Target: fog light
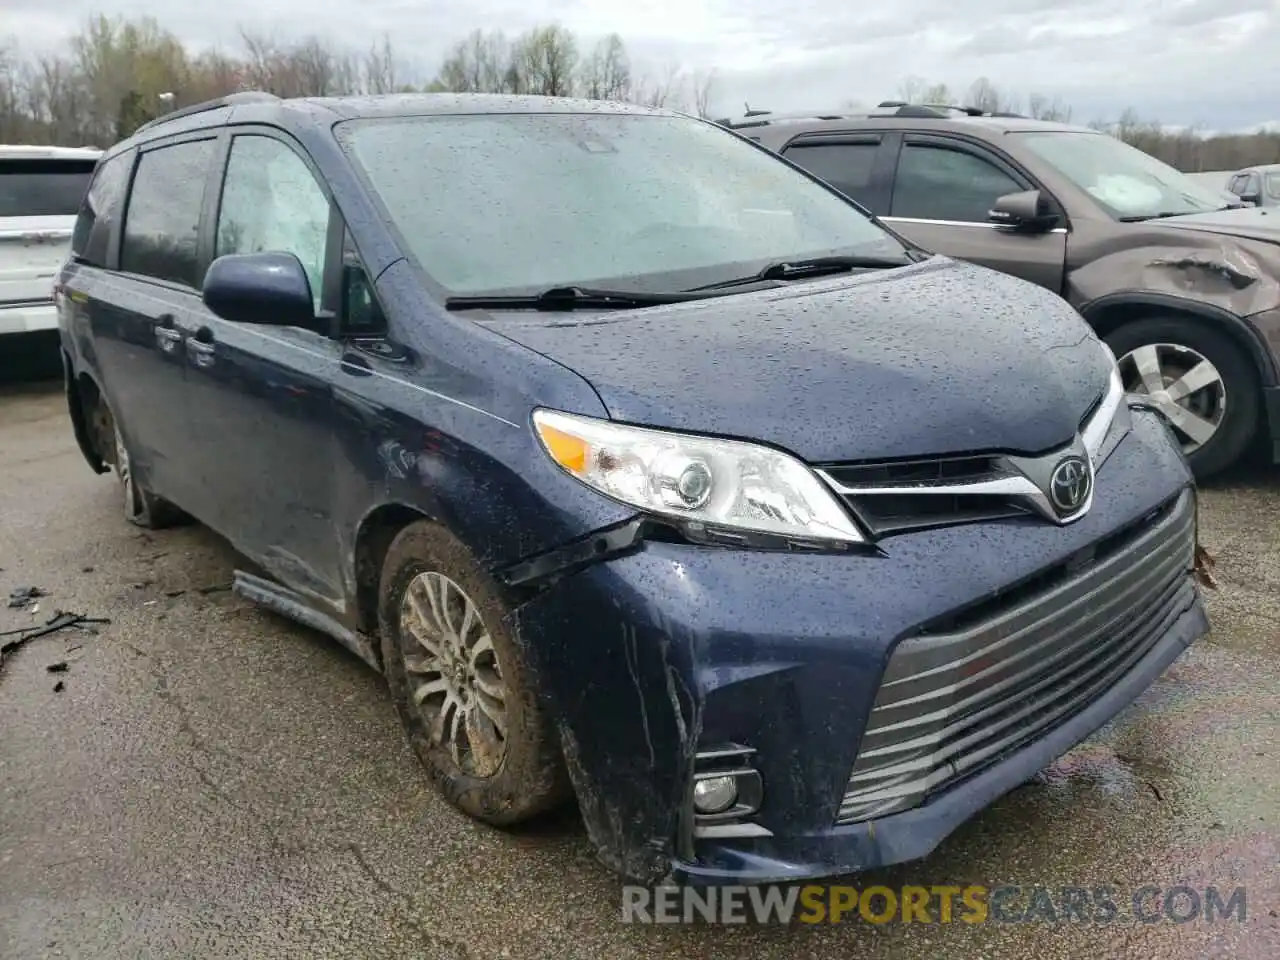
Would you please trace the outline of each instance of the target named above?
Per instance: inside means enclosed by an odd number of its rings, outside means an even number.
[[[737,800],[738,791],[735,777],[726,776],[714,776],[696,780],[693,790],[693,803],[695,811],[700,814],[717,814],[728,810]]]

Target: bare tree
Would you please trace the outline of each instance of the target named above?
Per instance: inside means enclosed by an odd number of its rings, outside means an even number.
[[[691,81],[693,109],[699,117],[706,119],[710,117],[709,106],[716,80],[716,71],[712,69],[704,72],[700,71],[694,73]]]
[[[1016,112],[1018,108],[1017,97],[1007,96],[997,89],[987,77],[979,77],[969,86],[967,106],[971,106],[990,113],[1011,112]]]
[[[599,41],[582,64],[579,81],[581,95],[592,99],[623,101],[630,99],[633,85],[630,61],[621,38],[616,34],[611,34]]]
[[[517,92],[511,74],[511,46],[501,31],[487,32],[475,30],[466,38],[456,44],[441,66],[436,80],[432,85],[432,89],[458,92],[483,92],[488,93]]]
[[[572,33],[560,26],[552,25],[532,29],[518,39],[513,48],[512,65],[519,68],[521,92],[547,96],[569,96],[573,95],[578,63],[577,43]]]
[[[668,107],[675,108],[682,105],[682,72],[679,64],[670,63],[652,78],[642,78],[633,88],[631,100],[645,106],[656,108]]]
[[[1060,122],[1070,122],[1072,115],[1072,110],[1057,97],[1050,99],[1042,94],[1033,93],[1028,96],[1028,115],[1035,119]]]

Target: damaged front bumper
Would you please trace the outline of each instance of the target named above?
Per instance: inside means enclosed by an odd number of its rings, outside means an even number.
[[[1065,528],[1023,520],[961,526],[892,537],[878,552],[853,555],[754,552],[652,541],[559,578],[516,609],[517,627],[561,733],[565,756],[590,837],[609,867],[640,881],[772,882],[838,875],[924,856],[961,823],[1096,729],[1129,703],[1208,627],[1191,575],[1196,500],[1185,464],[1155,416],[1139,411],[1130,433],[1100,473],[1090,514]],[[694,814],[692,785],[700,775],[736,773],[741,788],[736,806],[717,818]],[[1076,666],[1053,669],[1053,650],[1087,643],[1071,653]]]

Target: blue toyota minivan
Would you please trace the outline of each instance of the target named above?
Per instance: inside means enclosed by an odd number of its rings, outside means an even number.
[[[1192,572],[1198,510],[1190,472],[1166,423],[1125,396],[1111,354],[1065,301],[1027,282],[920,250],[797,166],[715,124],[670,112],[586,101],[465,94],[286,100],[240,94],[170,113],[106,152],[96,168],[56,290],[70,419],[91,468],[118,475],[127,518],[146,527],[192,517],[226,537],[248,561],[235,579],[240,594],[336,638],[385,675],[408,736],[430,777],[456,807],[484,822],[512,826],[574,797],[603,862],[640,881],[751,882],[823,877],[914,858],[1129,705],[1208,625]]]

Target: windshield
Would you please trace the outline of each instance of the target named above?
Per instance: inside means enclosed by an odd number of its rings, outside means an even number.
[[[1199,213],[1222,209],[1226,204],[1218,192],[1201,187],[1183,173],[1106,133],[1064,132],[1024,132],[1016,134],[1034,153],[1091,196],[1114,217],[1148,217]]]
[[[529,293],[559,286],[606,287],[641,292],[682,290],[749,274],[771,261],[847,253],[901,259],[904,247],[856,208],[771,155],[710,124],[683,117],[600,113],[566,114],[431,116],[347,121],[339,126],[339,139],[379,197],[413,256],[428,275],[453,294]]]

